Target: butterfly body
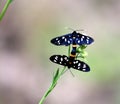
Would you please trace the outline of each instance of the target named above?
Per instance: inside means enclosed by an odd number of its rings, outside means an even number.
[[[58,46],[63,45],[67,46],[76,43],[74,44],[81,45],[88,45],[92,43],[94,41],[93,38],[90,37],[82,34],[80,33],[75,32],[77,31],[73,31],[73,32],[68,34],[57,37],[52,39],[51,42],[53,44],[57,45]]]

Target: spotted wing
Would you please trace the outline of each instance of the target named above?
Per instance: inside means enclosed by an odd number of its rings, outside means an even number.
[[[90,71],[90,67],[85,63],[79,60],[73,60],[71,66],[73,68],[81,71],[86,72]]]
[[[75,39],[75,43],[79,45],[88,45],[92,43],[93,41],[94,43],[94,39],[92,37],[86,36],[82,34],[78,33],[76,33]]]
[[[69,58],[67,56],[63,55],[54,55],[50,57],[50,60],[55,63],[58,64],[65,66],[69,66],[68,65]]]
[[[72,34],[71,32],[70,34],[68,34],[54,38],[51,40],[51,43],[59,46],[62,45],[68,46],[69,45],[73,43]]]

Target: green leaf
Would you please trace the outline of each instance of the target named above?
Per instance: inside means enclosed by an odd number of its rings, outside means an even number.
[[[9,0],[10,4],[13,0]]]
[[[81,51],[83,51],[86,47],[87,49],[87,45],[83,45],[79,46],[76,50],[77,53],[81,53]]]
[[[78,54],[77,57],[80,58],[86,58],[88,55],[89,54],[85,51],[80,51],[82,52]]]
[[[53,84],[55,82],[59,75],[59,67],[56,71],[56,72],[53,78]]]

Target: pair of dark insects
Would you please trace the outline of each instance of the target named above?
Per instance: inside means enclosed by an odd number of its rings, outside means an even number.
[[[74,59],[76,58],[76,51],[77,45],[90,45],[93,41],[94,43],[94,39],[88,36],[86,36],[80,33],[75,32],[77,31],[72,31],[74,32],[65,35],[54,38],[51,40],[51,43],[56,45],[58,46],[63,45],[68,46],[72,44],[72,50],[69,57],[68,57],[64,55],[54,55],[50,57],[50,60],[55,63],[65,66],[67,66],[68,68],[72,68],[71,67],[78,70],[85,72],[86,72],[90,71],[90,67],[84,62],[79,60]]]

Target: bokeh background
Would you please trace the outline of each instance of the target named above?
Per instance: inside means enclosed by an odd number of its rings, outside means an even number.
[[[68,33],[73,32],[70,30],[64,28],[69,27],[75,29],[84,29],[84,32],[95,39],[95,41],[92,45],[88,46],[86,50],[89,54],[87,58],[87,63],[91,66],[91,71],[88,73],[86,73],[71,69],[75,76],[74,78],[68,70],[63,76],[62,76],[57,85],[50,95],[47,98],[44,104],[120,104],[120,40],[120,0],[13,0],[5,15],[3,19],[0,23],[0,104],[38,104],[38,102],[49,86],[52,80],[53,74],[58,67],[61,68],[63,67],[49,61],[49,57],[54,54],[67,54],[68,47],[63,46],[59,47],[51,44],[50,40],[54,37]],[[7,0],[0,0],[0,11],[1,11],[6,1]]]

